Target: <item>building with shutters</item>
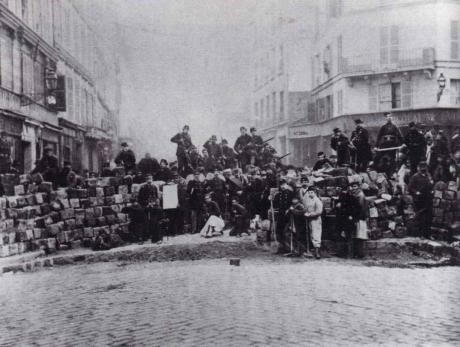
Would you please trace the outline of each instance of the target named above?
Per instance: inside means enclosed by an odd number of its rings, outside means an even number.
[[[307,108],[310,96],[311,82],[309,63],[311,37],[313,28],[313,8],[309,2],[293,2],[268,1],[258,3],[252,25],[253,35],[253,47],[252,51],[253,73],[252,112],[253,122],[264,139],[274,138],[269,142],[281,155],[292,153],[283,162],[288,163],[294,163],[300,159],[298,151],[292,147],[288,137],[288,131],[290,123],[307,117]]]
[[[352,1],[338,0],[318,1],[316,9],[315,33],[311,58],[312,110],[310,118],[290,125],[288,139],[302,148],[305,164],[314,162],[318,151],[323,150],[330,152],[330,137],[334,128],[339,126],[349,136],[354,127],[354,119],[361,118],[375,140],[377,131],[383,123],[383,113],[392,111],[396,123],[404,128],[411,121],[429,126],[445,127],[448,137],[453,129],[452,125],[460,125],[460,2],[449,0],[402,0],[398,1],[380,0]],[[446,85],[441,94],[438,80],[441,73],[446,78]]]
[[[118,131],[117,112],[118,108],[113,96],[120,84],[117,79],[118,68],[115,56],[102,42],[101,33],[92,27],[89,14],[91,10],[86,2],[67,0],[0,0],[0,96],[0,130],[4,131],[12,149],[12,155],[21,170],[30,171],[46,146],[52,146],[61,163],[68,161],[78,170],[98,171],[110,155],[112,141],[116,141]],[[58,75],[59,100],[66,103],[64,108],[57,109],[47,104],[45,84],[46,72],[51,67]],[[93,8],[98,4],[93,1]]]

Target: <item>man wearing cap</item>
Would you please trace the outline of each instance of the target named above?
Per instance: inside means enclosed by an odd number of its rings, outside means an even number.
[[[260,154],[264,144],[262,137],[257,134],[257,130],[254,126],[250,128],[251,138],[250,159],[250,163],[254,165],[259,165],[260,159]]]
[[[423,158],[425,154],[426,150],[426,142],[425,138],[417,128],[414,122],[409,122],[409,129],[404,139],[404,144],[407,146],[410,164],[411,175],[415,174],[419,163]]]
[[[337,154],[337,166],[340,167],[347,165],[349,165],[350,161],[350,154],[349,149],[350,143],[347,137],[343,134],[339,128],[335,128],[333,131],[334,133],[331,139],[331,147]]]
[[[189,132],[190,129],[188,125],[184,125],[182,132],[178,133],[171,138],[171,142],[176,143],[177,145],[176,155],[177,157],[179,174],[185,175],[188,170],[190,170],[191,163],[190,160],[190,151],[193,145]]]
[[[367,168],[372,156],[371,149],[369,142],[369,134],[367,130],[362,126],[363,122],[359,119],[355,120],[356,127],[354,131],[352,132],[350,141],[353,149],[352,153],[354,157],[354,161],[356,172],[366,172]]]
[[[280,254],[285,253],[289,251],[286,242],[285,231],[289,223],[290,219],[288,213],[292,203],[292,199],[294,198],[295,194],[293,190],[285,180],[281,178],[280,183],[280,190],[273,198],[273,207],[278,210],[277,216],[276,227],[276,238],[279,243],[277,253]]]
[[[420,233],[420,235],[413,235],[418,236],[429,237],[431,233],[432,207],[432,196],[433,182],[428,171],[428,166],[426,162],[423,161],[418,164],[418,172],[410,178],[408,186],[408,192],[413,197],[414,207],[416,215],[414,220],[418,223],[418,228],[414,228],[414,231]]]
[[[245,170],[246,166],[246,165],[250,163],[250,157],[248,154],[248,147],[252,142],[252,137],[248,134],[247,133],[247,129],[243,126],[239,128],[241,134],[237,139],[234,145],[234,149],[236,152],[242,169]]]
[[[126,142],[121,143],[121,150],[115,159],[115,163],[120,166],[123,166],[127,174],[131,171],[135,170],[136,166],[136,158],[134,152],[131,150]]]
[[[392,121],[392,113],[385,113],[386,120],[386,124],[382,126],[378,134],[377,141],[376,145],[378,149],[384,149],[389,148],[398,147],[402,145],[404,140],[401,133],[399,129]],[[375,160],[377,167],[382,166],[380,162],[383,157],[387,157],[390,162],[389,163],[391,172],[394,172],[395,168],[396,160],[396,156],[397,150],[384,151],[378,152],[376,156]]]
[[[52,182],[54,187],[56,187],[58,174],[59,170],[58,159],[53,153],[53,147],[49,146],[45,146],[42,158],[37,162],[36,168],[30,173],[33,174],[40,173],[45,181]]]

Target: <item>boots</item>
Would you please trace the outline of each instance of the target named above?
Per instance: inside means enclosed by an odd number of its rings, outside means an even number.
[[[315,257],[316,259],[320,259],[321,257],[320,253],[320,249],[319,248],[315,248]]]

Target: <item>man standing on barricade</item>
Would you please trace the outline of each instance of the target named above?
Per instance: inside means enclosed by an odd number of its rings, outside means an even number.
[[[146,223],[145,230],[147,230],[153,244],[154,243],[159,242],[163,239],[159,232],[158,222],[161,217],[161,213],[159,196],[157,187],[154,184],[152,175],[148,175],[146,178],[146,183],[140,188],[138,196],[138,201],[140,205],[144,208],[146,216]]]
[[[203,147],[207,150],[208,155],[212,158],[216,164],[221,157],[222,155],[222,150],[221,146],[217,143],[217,139],[216,135],[212,135],[210,139],[204,143]]]
[[[358,172],[364,172],[367,170],[369,162],[371,161],[372,157],[371,149],[369,141],[369,134],[367,130],[362,126],[363,122],[359,119],[355,120],[356,127],[351,136],[351,140],[350,140],[353,151],[352,151],[354,159],[353,161],[355,170]]]
[[[125,170],[125,173],[128,174],[136,169],[136,158],[134,153],[129,147],[128,143],[124,142],[121,145],[121,150],[115,159],[115,163],[119,166],[123,166]]]
[[[144,158],[141,159],[138,164],[138,170],[144,179],[148,176],[146,175],[151,175],[155,176],[158,171],[159,171],[160,167],[160,166],[157,160],[150,155],[150,153],[146,153]]]
[[[264,143],[264,142],[261,136],[257,135],[257,130],[254,126],[250,128],[251,138],[251,144],[249,149],[250,164],[260,166],[260,153],[263,147]]]
[[[224,138],[221,143],[222,147],[222,153],[221,162],[225,170],[226,169],[233,169],[235,166],[236,159],[236,155],[233,149],[228,145],[228,141]]]
[[[234,146],[234,150],[236,151],[239,163],[240,166],[242,170],[246,170],[246,166],[250,163],[250,156],[248,152],[248,146],[250,146],[252,142],[252,138],[248,133],[247,135],[247,130],[243,125],[240,129],[241,134],[237,139]]]
[[[171,142],[176,143],[177,145],[176,155],[177,157],[179,174],[184,176],[190,173],[191,168],[190,155],[190,151],[193,145],[189,132],[190,129],[188,125],[184,125],[182,132],[178,133],[171,138]]]
[[[378,134],[377,140],[376,144],[378,152],[376,155],[375,160],[376,168],[380,168],[379,172],[387,171],[390,172],[394,172],[396,167],[396,155],[398,151],[397,147],[401,146],[403,143],[403,138],[401,133],[399,129],[392,121],[392,113],[385,113],[386,120],[386,124],[382,126]],[[383,164],[387,162],[388,164],[388,169],[386,169],[386,165]],[[391,150],[384,150],[390,148],[395,148]]]
[[[334,134],[331,138],[331,147],[337,154],[337,166],[340,167],[350,164],[350,143],[347,137],[343,134],[339,128],[336,128],[333,130]]]
[[[404,144],[407,146],[410,164],[411,174],[412,175],[416,173],[419,162],[424,159],[424,157],[426,150],[426,142],[425,138],[422,134],[417,128],[414,122],[410,122],[409,125],[409,129],[404,139]]]

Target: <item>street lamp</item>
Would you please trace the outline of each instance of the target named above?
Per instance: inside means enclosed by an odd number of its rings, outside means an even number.
[[[58,81],[56,70],[51,68],[46,68],[45,80],[46,88],[51,91],[57,89],[57,79]]]
[[[439,90],[437,94],[437,100],[439,103],[442,93],[443,95],[443,90],[445,89],[446,85],[446,79],[443,74],[444,73],[440,73],[440,74],[437,80],[439,86]]]

